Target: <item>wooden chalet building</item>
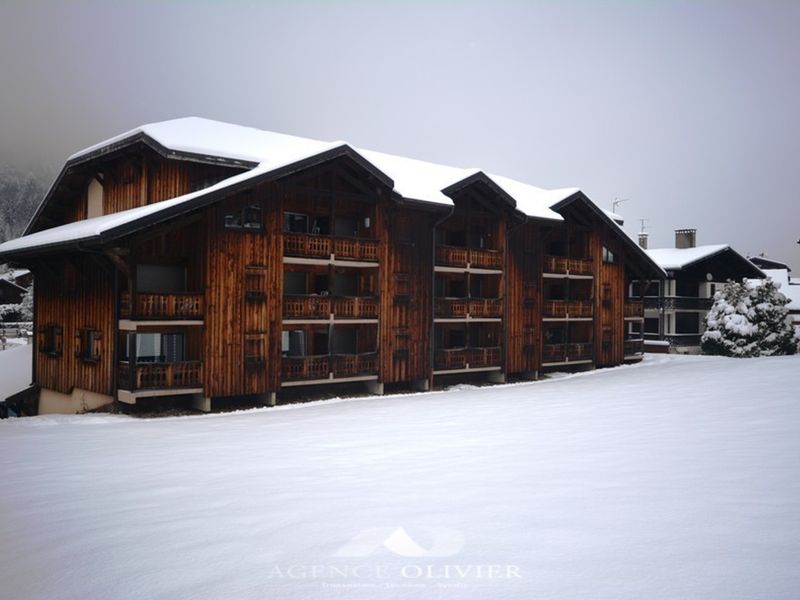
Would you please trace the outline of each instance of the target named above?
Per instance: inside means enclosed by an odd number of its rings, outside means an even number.
[[[31,269],[35,275],[35,320],[34,385],[41,412],[72,412],[115,401],[132,404],[154,397],[191,395],[197,407],[208,411],[214,398],[247,397],[254,403],[273,404],[285,388],[359,381],[378,394],[391,383],[427,390],[435,378],[483,372],[494,382],[513,376],[535,377],[539,370],[574,366],[610,366],[642,357],[641,333],[630,339],[628,324],[643,320],[642,300],[626,297],[632,279],[662,279],[664,273],[609,217],[577,189],[543,190],[506,178],[399,157],[196,118],[187,118],[144,126],[71,156],[21,238],[0,245],[0,259]]]

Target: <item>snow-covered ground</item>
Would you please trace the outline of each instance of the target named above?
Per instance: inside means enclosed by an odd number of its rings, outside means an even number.
[[[637,365],[535,383],[391,397],[326,402],[207,416],[145,420],[116,416],[41,417],[0,422],[0,597],[16,599],[266,599],[299,598],[740,599],[796,599],[800,585],[800,357],[747,359],[659,356]]]

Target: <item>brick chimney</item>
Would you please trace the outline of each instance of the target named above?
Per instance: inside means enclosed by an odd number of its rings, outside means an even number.
[[[696,229],[677,229],[675,232],[675,248],[681,249],[684,248],[694,248],[696,245]]]
[[[646,249],[648,248],[648,233],[644,232],[640,232],[638,235],[638,243],[641,248]]]

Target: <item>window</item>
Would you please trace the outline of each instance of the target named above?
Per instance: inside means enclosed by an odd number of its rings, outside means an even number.
[[[183,333],[138,333],[136,336],[136,358],[138,362],[175,363],[184,361],[185,347],[185,337]]]
[[[358,217],[336,216],[334,224],[334,234],[338,236],[357,237],[359,233]]]
[[[246,365],[257,365],[266,363],[267,351],[267,340],[265,334],[247,334],[245,337],[245,361]]]
[[[63,329],[59,326],[52,323],[41,328],[39,332],[39,351],[50,356],[60,356],[62,353],[62,345]]]
[[[303,295],[307,293],[307,273],[298,271],[284,271],[284,294],[293,295]]]
[[[284,215],[284,232],[301,233],[309,233],[308,225],[309,219],[307,215],[303,214],[286,212]]]
[[[180,293],[186,291],[186,268],[182,266],[172,265],[139,264],[136,269],[136,287],[138,292],[149,293]]]
[[[659,322],[658,318],[645,318],[644,323],[644,329],[645,333],[650,334],[659,335]]]
[[[101,348],[100,344],[101,338],[101,332],[97,330],[89,328],[83,328],[78,330],[76,338],[77,343],[76,356],[84,362],[95,363],[99,361]]]
[[[332,341],[332,353],[337,355],[348,354],[357,354],[357,332],[355,328],[350,327],[346,328],[339,328],[334,330]]]
[[[264,300],[266,297],[266,268],[252,266],[245,269],[245,298],[249,300]]]
[[[699,324],[700,318],[698,313],[686,312],[679,312],[675,314],[675,333],[680,334],[696,334],[700,333],[700,326]]]
[[[604,245],[602,248],[602,256],[603,262],[610,263],[615,263],[615,256],[613,252],[606,247]]]
[[[305,331],[301,330],[295,330],[291,331],[282,331],[282,355],[285,357],[302,357],[306,355]]]
[[[249,230],[262,230],[262,211],[260,206],[256,204],[249,204],[242,207],[233,209],[226,212],[224,219],[224,225],[226,229]]]
[[[699,297],[699,286],[698,282],[684,279],[675,279],[675,296],[692,297]]]

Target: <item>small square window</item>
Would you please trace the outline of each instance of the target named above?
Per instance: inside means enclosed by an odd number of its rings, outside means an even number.
[[[602,258],[604,262],[609,263],[615,263],[615,254],[606,247],[604,245],[602,248]]]
[[[224,222],[224,226],[228,229],[251,230],[262,230],[262,211],[260,206],[256,204],[250,204],[245,206],[231,209],[225,213]]]

